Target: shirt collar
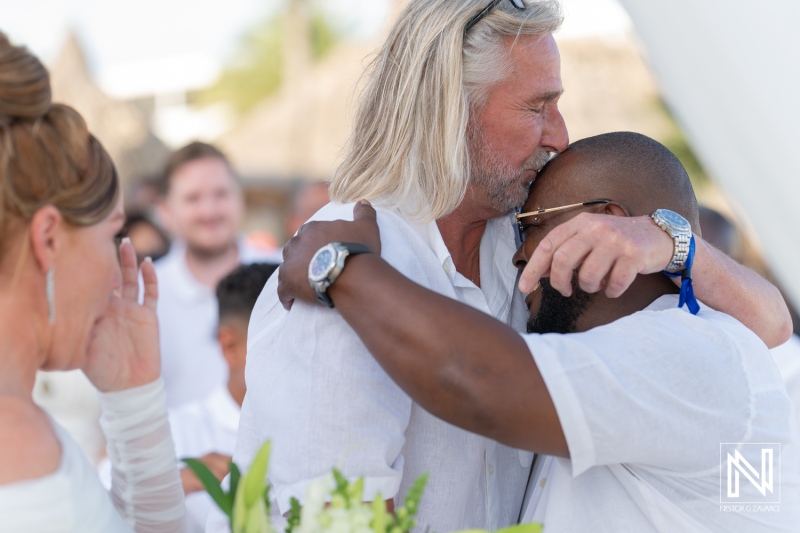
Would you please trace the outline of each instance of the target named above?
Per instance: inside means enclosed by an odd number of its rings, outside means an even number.
[[[516,286],[517,270],[513,265],[512,259],[517,247],[514,227],[510,216],[501,216],[487,221],[487,225],[480,246],[480,260],[481,276],[487,283],[482,283],[482,289],[490,309],[499,316],[504,316],[508,309]],[[433,252],[452,284],[457,287],[475,287],[468,279],[457,272],[451,254],[446,245],[436,222],[419,223],[409,222],[419,236]],[[488,283],[489,279],[496,280],[493,284]]]

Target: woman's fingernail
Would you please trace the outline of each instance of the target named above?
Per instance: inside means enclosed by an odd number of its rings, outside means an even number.
[[[153,261],[151,257],[149,256],[148,256],[144,258],[144,261],[150,263],[154,262]]]
[[[124,237],[121,241],[122,244],[127,243],[127,244],[131,244],[131,242],[130,237]]]

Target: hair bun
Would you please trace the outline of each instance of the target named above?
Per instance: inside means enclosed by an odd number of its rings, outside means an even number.
[[[0,125],[6,125],[18,120],[34,120],[43,115],[48,111],[51,105],[51,90],[48,71],[41,62],[24,47],[12,45],[4,34],[0,32]]]

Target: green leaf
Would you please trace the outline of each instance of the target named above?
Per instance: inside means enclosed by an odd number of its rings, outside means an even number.
[[[192,471],[199,479],[208,493],[220,509],[230,518],[232,511],[231,502],[222,489],[219,481],[205,464],[196,459],[188,458],[181,459]]]
[[[371,503],[373,514],[373,519],[370,525],[373,532],[378,533],[386,533],[393,521],[391,516],[386,509],[386,503],[379,492]]]
[[[539,523],[528,523],[508,527],[497,531],[496,533],[542,533],[543,529],[543,525]]]
[[[359,504],[363,501],[363,497],[364,481],[363,477],[359,477],[355,482],[349,485],[347,489],[348,499],[348,503],[350,506]]]
[[[269,514],[264,504],[263,500],[259,500],[253,506],[248,509],[247,514],[246,533],[268,533],[272,531]]]
[[[295,497],[290,497],[290,509],[287,515],[287,523],[285,533],[292,533],[296,527],[298,527],[300,523],[301,513],[301,505]]]
[[[266,481],[266,477],[270,453],[270,442],[266,441],[262,446],[257,453],[243,481],[244,487],[245,508],[250,509],[259,500],[262,498]]]
[[[347,496],[347,490],[349,483],[345,476],[337,469],[335,467],[332,471],[335,482],[335,487],[332,492],[338,494],[346,498]]]
[[[234,503],[236,494],[240,480],[241,476],[241,472],[236,463],[230,462],[229,467],[230,472],[228,497],[232,509]]]
[[[410,531],[416,524],[415,518],[419,508],[419,503],[421,499],[429,476],[428,473],[424,473],[414,481],[407,493],[403,506],[395,509],[395,526],[402,531]]]
[[[232,533],[245,533],[245,528],[247,516],[247,508],[245,503],[244,490],[237,490],[236,496],[235,496],[233,509],[231,519],[231,529]]]

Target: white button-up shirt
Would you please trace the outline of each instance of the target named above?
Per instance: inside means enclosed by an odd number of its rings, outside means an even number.
[[[677,307],[677,295],[662,296],[644,310],[581,334],[524,336],[552,398],[569,447],[570,459],[539,456],[523,521],[543,522],[548,532],[606,532],[610,533],[687,532],[797,532],[800,527],[800,481],[797,474],[800,463],[800,432],[791,412],[791,405],[767,347],[737,320],[704,306],[697,317]],[[774,463],[774,495],[779,495],[778,510],[750,501],[755,492],[742,475],[742,486],[750,489],[742,504],[721,501],[727,473],[722,443],[779,443],[780,452]],[[757,468],[761,464],[760,447],[740,445],[742,456]]]
[[[208,453],[215,452],[225,455],[232,455],[234,450],[240,414],[240,408],[228,391],[227,387],[220,387],[203,401],[184,405],[171,411],[169,415],[170,424],[177,458],[200,458]],[[187,533],[204,533],[208,513],[216,509],[216,505],[206,491],[200,491],[186,496],[186,517]]]
[[[424,472],[431,473],[419,513],[417,531],[450,531],[468,528],[497,529],[517,522],[533,455],[514,450],[439,420],[414,403],[377,364],[352,329],[335,310],[297,302],[289,313],[283,309],[276,295],[277,275],[267,283],[250,318],[246,377],[248,389],[243,409],[234,461],[245,469],[264,440],[272,440],[269,477],[272,487],[274,522],[280,523],[292,497],[304,500],[306,484],[338,466],[349,477],[364,477],[364,500],[395,498],[399,503],[412,482]],[[399,271],[417,283],[508,322],[512,316],[523,318],[522,298],[512,300],[517,275],[510,259],[515,251],[514,230],[510,216],[489,221],[480,245],[481,289],[457,272],[435,222],[417,223],[397,212],[377,209],[382,241],[382,256]],[[318,220],[352,219],[353,204],[329,204],[313,217]]]
[[[776,365],[784,381],[788,394],[794,405],[794,415],[800,426],[800,337],[793,335],[786,343],[771,350]]]
[[[218,307],[214,289],[198,282],[187,266],[185,245],[177,241],[166,256],[155,262],[155,268],[159,284],[158,315],[163,378],[165,383],[169,408],[204,399],[213,391],[227,383],[228,369],[215,335],[218,319]],[[239,248],[239,259],[242,264],[268,260],[266,254],[240,243]]]

